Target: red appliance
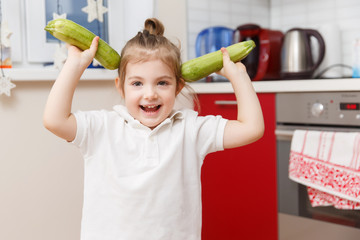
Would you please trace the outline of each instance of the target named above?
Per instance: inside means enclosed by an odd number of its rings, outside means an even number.
[[[252,81],[278,79],[280,79],[281,63],[281,51],[284,34],[280,31],[261,28],[259,25],[253,24],[245,24],[237,27],[234,34],[234,42],[239,42],[248,40],[252,40],[255,42],[256,46],[245,59],[242,60],[242,62],[246,67],[249,75]]]

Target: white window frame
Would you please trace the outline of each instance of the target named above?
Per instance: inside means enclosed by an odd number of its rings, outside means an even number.
[[[27,60],[31,63],[38,63],[53,62],[56,43],[50,43],[46,42],[46,32],[44,29],[46,25],[45,8],[45,0],[25,0],[26,23],[27,35],[26,45],[27,51]],[[115,50],[120,51],[125,41],[124,38],[124,29],[120,26],[124,26],[123,9],[123,1],[119,0],[108,0],[108,16],[109,38],[109,43]]]

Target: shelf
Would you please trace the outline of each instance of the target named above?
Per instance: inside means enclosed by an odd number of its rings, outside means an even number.
[[[3,69],[5,74],[10,77],[14,81],[55,81],[59,73],[59,69],[49,68],[37,68],[19,69],[14,68],[10,69]],[[97,69],[89,68],[85,70],[85,71],[80,80],[89,80],[93,81],[100,80],[114,80],[117,76],[117,71],[115,70]]]

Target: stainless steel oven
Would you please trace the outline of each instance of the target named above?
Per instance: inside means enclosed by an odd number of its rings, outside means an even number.
[[[288,217],[298,218],[302,222],[309,220],[312,226],[316,223],[320,223],[320,228],[323,228],[324,233],[329,232],[326,227],[336,226],[346,232],[344,234],[352,233],[355,239],[360,239],[360,211],[356,210],[341,210],[330,207],[312,207],[308,199],[306,187],[290,180],[288,176],[288,169],[290,148],[293,131],[297,129],[338,131],[360,131],[360,92],[309,92],[305,93],[278,93],[276,97],[276,117],[277,125],[276,129],[277,143],[277,159],[278,193],[279,229],[280,234],[288,229],[284,227],[288,221]],[[313,239],[310,231],[307,236],[299,239]],[[301,225],[295,226],[292,221],[292,227],[296,229]],[[340,239],[354,239],[349,236]],[[289,239],[297,239],[295,235]],[[337,239],[329,237],[321,239]],[[315,237],[316,233],[314,239],[319,239]]]

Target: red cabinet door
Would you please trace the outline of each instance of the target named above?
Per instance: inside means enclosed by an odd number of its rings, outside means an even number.
[[[238,240],[242,239],[261,240],[273,240],[277,239],[277,207],[276,178],[276,140],[274,132],[275,128],[275,94],[258,94],[262,108],[265,121],[265,132],[263,137],[256,142],[243,147],[223,151],[209,154],[205,159],[202,171],[203,228],[202,229],[202,240]],[[237,106],[231,103],[235,100],[234,94],[199,94],[200,108],[200,115],[221,115],[225,118],[232,119],[236,119],[237,113]]]

